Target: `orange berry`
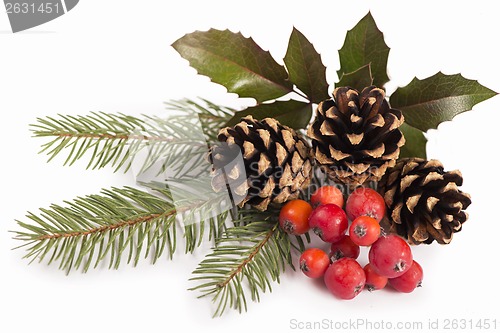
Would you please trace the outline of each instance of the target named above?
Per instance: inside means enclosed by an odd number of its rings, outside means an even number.
[[[322,277],[330,264],[330,260],[328,255],[322,250],[318,248],[311,248],[304,251],[301,255],[299,259],[299,266],[302,272],[307,276],[311,278],[317,278]]]
[[[309,229],[308,218],[312,211],[312,206],[307,202],[303,200],[299,199],[294,200],[290,201],[283,206],[280,212],[279,219],[280,226],[283,230],[289,234],[298,235],[306,233]]]

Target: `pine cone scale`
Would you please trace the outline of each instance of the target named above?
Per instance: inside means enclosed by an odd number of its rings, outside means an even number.
[[[386,150],[385,151],[385,147],[384,143],[381,143],[381,144],[374,148],[370,150],[371,149],[366,149],[361,151],[362,156],[363,155],[367,155],[373,158],[379,158],[383,156]]]
[[[372,130],[383,127],[386,121],[382,115],[378,114],[368,120],[368,130]]]
[[[303,166],[304,162],[303,157],[302,158],[298,152],[295,152],[292,157],[291,164],[292,172],[295,174],[299,173]]]
[[[271,141],[271,135],[268,130],[262,129],[257,129],[258,135],[252,135],[251,139],[254,140],[260,140],[262,143],[263,144],[258,147],[259,150],[270,149]]]
[[[386,172],[387,168],[394,166],[395,162],[396,161],[391,160],[377,168],[372,169],[371,172],[377,179],[380,179]]]
[[[339,150],[337,150],[332,146],[329,147],[329,148],[331,156],[336,160],[339,161],[349,158],[351,155],[350,155]],[[334,164],[334,161],[331,161],[329,157],[325,156],[327,155],[325,154],[322,155],[324,163],[321,164]]]
[[[431,196],[427,198],[426,205],[428,211],[433,211],[436,205],[440,200],[438,198]]]

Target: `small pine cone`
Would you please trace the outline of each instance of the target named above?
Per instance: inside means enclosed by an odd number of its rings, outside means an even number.
[[[457,170],[445,172],[441,163],[436,160],[426,160],[419,158],[406,158],[398,161],[394,168],[389,169],[378,185],[379,192],[383,195],[388,208],[387,231],[394,232],[407,239],[410,244],[431,243],[435,240],[441,244],[448,244],[452,239],[453,233],[460,231],[463,223],[467,220],[468,214],[464,211],[471,203],[470,195],[459,190],[457,186],[461,186],[463,181],[461,173]]]
[[[270,203],[278,204],[297,198],[301,190],[309,185],[312,173],[312,160],[308,143],[292,129],[281,124],[273,118],[266,118],[261,121],[255,120],[252,116],[247,116],[239,123],[234,126],[221,129],[218,136],[219,143],[212,147],[209,156],[214,168],[212,182],[213,189],[217,192],[224,190],[229,186],[234,202],[241,207],[245,204],[249,204],[257,209],[265,211]]]
[[[406,140],[398,127],[405,121],[402,113],[398,110],[390,108],[382,89],[371,86],[366,88],[360,93],[356,90],[349,87],[340,87],[335,89],[333,93],[333,99],[325,100],[318,105],[314,121],[308,128],[308,136],[312,139],[313,153],[317,162],[332,180],[337,180],[355,187],[369,181],[378,181],[384,174],[388,167],[392,167],[399,156],[400,148]]]

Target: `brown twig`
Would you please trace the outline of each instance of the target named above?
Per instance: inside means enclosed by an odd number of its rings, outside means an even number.
[[[115,229],[123,227],[129,227],[139,223],[150,222],[157,218],[163,217],[163,218],[188,211],[196,207],[200,203],[194,203],[194,204],[183,207],[176,209],[172,209],[165,212],[161,214],[152,214],[145,216],[139,217],[135,219],[123,221],[110,225],[101,226],[85,231],[80,231],[64,233],[57,233],[39,236],[35,239],[38,241],[50,239],[64,238],[84,236],[97,233],[104,232]]]
[[[156,136],[131,135],[106,134],[106,133],[97,134],[83,133],[51,133],[52,136],[62,137],[79,138],[102,139],[128,140],[133,139],[140,139],[150,141],[167,141],[165,142],[173,141],[173,139],[164,137]]]
[[[229,284],[232,279],[243,270],[244,267],[253,260],[253,259],[259,252],[262,248],[269,240],[273,234],[276,230],[277,225],[275,225],[266,235],[263,240],[259,243],[246,259],[241,262],[236,268],[224,281],[217,284],[218,289],[219,288],[223,288],[228,284]]]
[[[140,217],[132,220],[122,221],[112,225],[108,225],[95,228],[86,231],[82,231],[66,233],[57,233],[45,235],[41,236],[37,238],[38,241],[50,239],[65,238],[74,237],[85,236],[97,233],[101,233],[123,227],[130,227],[136,224],[150,222],[155,219],[161,217],[167,217],[176,214],[176,210],[174,209],[169,211],[162,214],[152,214],[145,216]]]

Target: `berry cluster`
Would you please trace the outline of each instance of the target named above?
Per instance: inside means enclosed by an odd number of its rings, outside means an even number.
[[[299,260],[300,268],[305,275],[311,278],[323,278],[328,290],[334,295],[342,299],[352,299],[365,288],[371,291],[382,289],[388,284],[398,291],[408,293],[420,286],[423,278],[422,268],[413,258],[410,246],[403,238],[393,234],[385,234],[379,224],[386,212],[386,206],[383,197],[373,189],[360,187],[353,191],[346,200],[344,209],[344,198],[342,193],[336,186],[322,186],[311,196],[310,203],[299,199],[288,202],[281,209],[279,219],[281,228],[289,234],[299,235],[311,230],[324,241],[331,244],[329,256],[322,248],[309,248],[302,253]],[[363,268],[356,260],[360,253],[360,246],[370,246],[368,257],[369,263]]]

